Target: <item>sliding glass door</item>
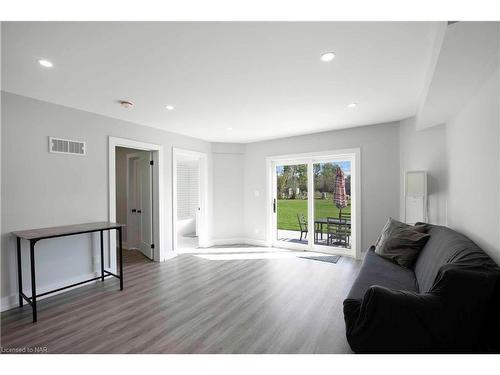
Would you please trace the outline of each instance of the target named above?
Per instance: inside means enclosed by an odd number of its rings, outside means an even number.
[[[349,249],[351,244],[351,160],[346,160],[339,159],[335,160],[329,160],[313,163],[314,177],[314,221],[315,227],[314,244],[320,246],[335,247]]]
[[[270,160],[270,182],[272,194],[271,211],[271,233],[274,246],[295,249],[336,253],[355,254],[356,237],[358,232],[356,209],[357,199],[356,162],[357,152],[333,154],[335,153],[316,154],[308,156],[303,155],[291,156]]]
[[[298,244],[307,244],[308,228],[308,178],[307,174],[308,168],[307,164],[275,164],[276,195],[273,202],[276,216],[276,226],[275,228],[277,241]]]

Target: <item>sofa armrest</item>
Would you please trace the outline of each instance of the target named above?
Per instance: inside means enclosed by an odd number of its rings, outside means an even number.
[[[456,330],[461,333],[460,337],[453,336],[452,340],[463,340],[476,345],[470,349],[483,352],[492,351],[499,351],[499,340],[495,333],[495,329],[498,325],[500,290],[500,273],[496,270],[486,269],[480,269],[463,264],[458,268],[450,264],[443,266],[440,270],[430,293],[438,295],[444,299],[446,307],[449,312],[449,322],[460,329]]]
[[[484,325],[488,304],[492,297],[492,290],[496,276],[465,269],[442,267],[432,291],[428,293],[422,293],[394,290],[375,285],[367,290],[362,300],[344,300],[344,312],[346,321],[347,337],[352,349],[356,352],[463,352],[484,351],[481,345],[485,330]]]
[[[362,300],[344,300],[344,310],[346,319],[347,337],[352,349],[356,352],[377,352],[382,353],[386,352],[397,353],[425,352],[430,345],[435,339],[433,326],[443,307],[443,299],[432,294],[422,294],[405,291],[393,290],[375,285],[368,289]]]

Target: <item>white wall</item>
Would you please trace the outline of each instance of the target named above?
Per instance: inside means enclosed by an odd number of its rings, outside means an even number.
[[[416,130],[415,117],[400,121],[400,220],[404,220],[405,214],[405,191],[404,179],[406,171],[411,171],[422,170],[427,171],[428,185],[428,222],[441,225],[446,225],[447,188],[446,136],[446,128],[444,124],[430,128],[420,130]]]
[[[216,244],[221,240],[229,242],[240,242],[245,237],[244,216],[245,211],[244,202],[244,176],[248,171],[244,169],[245,145],[241,144],[230,144],[214,143],[212,146],[213,168],[213,200],[214,204],[213,215],[213,243]]]
[[[481,87],[467,102],[447,125],[447,156],[449,172],[448,225],[453,228],[465,234],[473,240],[500,264],[500,175],[499,166],[500,162],[499,99],[500,74],[498,69],[487,78]]]
[[[280,155],[351,148],[361,148],[361,210],[362,252],[375,242],[388,217],[399,217],[399,177],[400,173],[399,156],[399,123],[384,124],[319,133],[282,139],[247,144],[246,149],[244,169],[244,201],[246,237],[258,241],[270,241],[266,237],[267,218],[266,211],[266,204],[268,199],[266,189],[266,156]]]
[[[443,211],[442,197],[446,198],[446,221],[442,220],[443,215],[431,216],[431,221],[442,222],[471,238],[500,264],[500,108],[500,28],[497,22],[462,22],[448,27],[438,60],[438,67],[432,79],[433,83],[427,93],[426,112],[435,114],[417,122],[430,124],[446,123],[444,129],[440,126],[421,132],[415,132],[411,124],[411,120],[403,121],[401,127],[401,168],[410,168],[428,169],[436,178],[437,183],[434,187],[431,179],[429,186],[436,194],[430,210],[438,213]],[[442,149],[446,150],[443,164]]]
[[[2,310],[16,301],[17,283],[14,239],[10,232],[16,230],[86,222],[108,220],[108,136],[122,137],[150,143],[160,144],[164,146],[165,205],[166,212],[165,219],[166,228],[171,228],[172,212],[171,200],[172,194],[171,170],[172,146],[201,152],[210,153],[212,145],[203,141],[131,123],[24,97],[2,92],[2,214],[1,285]],[[82,235],[80,239],[68,238],[41,241],[37,245],[37,280],[39,291],[86,277],[99,266],[93,263],[90,247],[97,251],[89,235]],[[87,141],[87,156],[52,154],[48,152],[48,135]],[[28,263],[25,260],[23,274],[26,288],[29,284]],[[167,249],[172,247],[172,231],[166,229]],[[211,196],[211,161],[209,155],[209,196]],[[25,243],[24,248],[24,259],[28,260]]]

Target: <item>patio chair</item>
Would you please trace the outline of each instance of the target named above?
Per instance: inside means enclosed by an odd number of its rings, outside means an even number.
[[[351,218],[351,213],[342,213],[342,211],[339,215],[339,219],[344,219],[348,222],[351,222],[352,225]],[[350,242],[351,232],[351,226],[347,225],[347,244],[351,243]]]
[[[347,243],[348,231],[347,220],[343,218],[339,218],[327,217],[327,246],[337,245],[343,247],[347,247],[348,241]]]
[[[304,234],[304,239],[307,238],[308,229],[307,220],[303,214],[298,212],[297,217],[300,230],[300,241],[302,241],[302,237]]]

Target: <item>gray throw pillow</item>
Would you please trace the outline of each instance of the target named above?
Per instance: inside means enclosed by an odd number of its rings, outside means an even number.
[[[409,227],[409,225],[398,221],[390,217],[383,228],[379,237],[375,245],[376,249],[375,250],[376,254],[380,252],[376,250],[380,247],[381,244],[385,242],[387,237],[391,235],[393,231],[399,228],[405,228]]]
[[[427,228],[425,224],[413,226],[406,224],[390,218],[383,229],[380,237],[376,245],[375,252],[380,256],[390,260],[399,265],[408,268],[412,266],[420,251],[426,243],[430,236],[426,232]]]

